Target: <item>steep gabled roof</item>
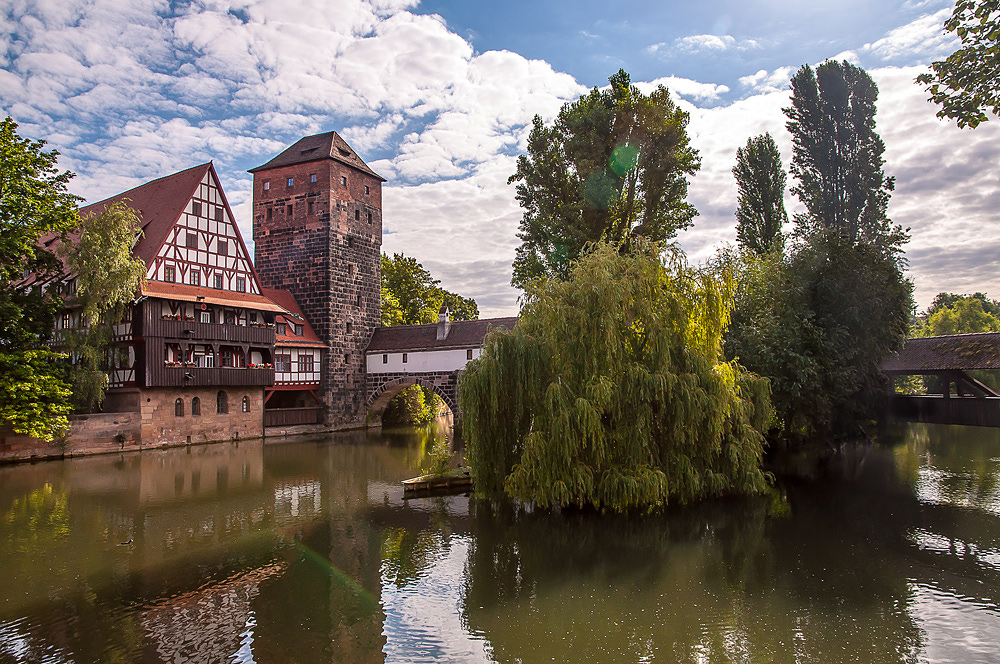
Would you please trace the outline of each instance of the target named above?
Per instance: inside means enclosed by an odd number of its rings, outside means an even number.
[[[332,159],[370,175],[384,182],[386,180],[371,170],[350,146],[334,130],[325,133],[304,137],[265,164],[248,170],[252,173],[273,168],[305,163],[326,159]]]
[[[286,335],[276,334],[276,346],[282,347],[289,346],[322,346],[326,345],[319,338],[314,331],[295,300],[291,292],[287,290],[261,289],[264,295],[287,312],[276,316],[276,323],[284,322],[290,325],[299,324],[303,325],[303,335],[299,336],[289,333],[291,331],[286,328]]]
[[[490,330],[497,328],[513,329],[519,319],[515,317],[466,321],[451,321],[448,336],[442,340],[437,339],[438,324],[412,325],[376,328],[365,353],[376,353],[429,350],[442,350],[456,348],[472,348],[481,347],[484,339]]]
[[[986,369],[1000,369],[1000,332],[983,333],[916,338],[908,339],[901,351],[882,361],[879,366],[883,371],[891,373],[916,373],[955,370]]]
[[[177,221],[202,180],[211,167],[211,163],[206,163],[149,182],[107,199],[86,206],[79,211],[81,216],[99,214],[112,204],[125,199],[130,199],[128,205],[140,215],[143,234],[133,251],[136,256],[144,261],[148,268],[172,228]]]

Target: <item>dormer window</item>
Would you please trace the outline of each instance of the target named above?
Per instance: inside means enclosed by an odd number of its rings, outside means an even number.
[[[285,336],[287,333],[287,328],[286,323],[276,323],[276,334],[280,336]]]
[[[302,324],[295,324],[294,327],[294,332],[295,336],[303,336],[304,334],[304,329]]]

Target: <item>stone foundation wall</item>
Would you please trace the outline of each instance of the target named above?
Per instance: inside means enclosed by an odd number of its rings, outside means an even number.
[[[172,388],[149,388],[142,390],[140,397],[140,434],[142,447],[164,446],[259,438],[264,435],[263,418],[263,388],[221,387],[184,389]],[[217,397],[220,390],[226,393],[228,413],[217,413]],[[192,406],[195,398],[200,399],[200,415],[193,415]],[[177,415],[175,409],[176,399],[181,399],[183,406],[183,415]],[[243,412],[242,406],[244,396],[249,400],[249,412]]]
[[[116,452],[138,448],[140,422],[139,413],[126,412],[122,413],[102,413],[71,416],[69,432],[64,439],[49,443],[45,443],[35,438],[15,433],[8,428],[0,428],[0,461],[11,461],[52,458]]]

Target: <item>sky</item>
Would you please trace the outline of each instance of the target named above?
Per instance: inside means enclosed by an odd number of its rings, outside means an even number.
[[[937,292],[982,292],[1000,298],[1000,233],[990,230],[1000,207],[1000,121],[992,120],[971,131],[941,119],[914,77],[958,46],[941,28],[952,7],[949,0],[848,0],[821,4],[798,0],[704,1],[486,0],[3,0],[0,4],[0,111],[18,121],[21,136],[45,140],[60,153],[59,166],[77,173],[69,188],[92,203],[161,176],[213,159],[246,242],[252,247],[250,224],[251,179],[246,170],[263,163],[303,136],[335,129],[387,181],[383,190],[383,251],[415,257],[449,290],[477,299],[482,317],[516,315],[519,293],[509,285],[521,213],[508,182],[536,114],[550,122],[561,107],[623,68],[644,92],[665,84],[690,117],[689,134],[703,161],[688,194],[700,216],[677,238],[693,263],[702,263],[735,237],[736,184],[731,172],[737,148],[766,130],[775,137],[788,168],[792,149],[781,108],[789,104],[789,77],[802,65],[844,58],[867,69],[879,86],[877,128],[885,143],[886,172],[897,180],[888,215],[912,233],[906,251],[918,309],[926,308]],[[792,214],[802,206],[788,193],[785,204]]]

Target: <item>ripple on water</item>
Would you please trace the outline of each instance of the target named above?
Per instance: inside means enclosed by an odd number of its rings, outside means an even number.
[[[926,660],[938,664],[994,664],[1000,660],[1000,643],[997,638],[1000,633],[1000,611],[994,606],[977,599],[963,596],[948,590],[921,583],[910,583],[910,612],[914,621],[922,631],[924,639],[924,656]]]

